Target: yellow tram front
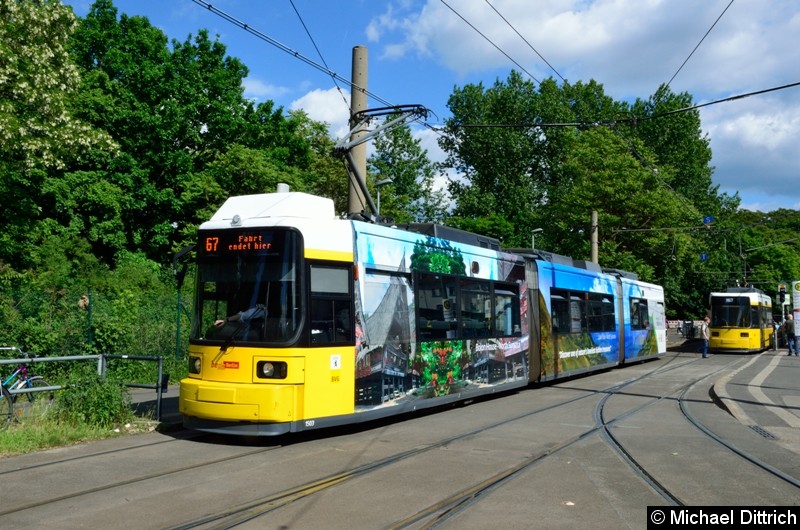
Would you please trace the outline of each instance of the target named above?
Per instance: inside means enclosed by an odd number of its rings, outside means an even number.
[[[211,432],[251,435],[275,435],[323,426],[320,421],[354,413],[354,366],[353,239],[351,222],[335,218],[332,201],[300,193],[279,193],[230,198],[211,220],[200,227],[197,251],[197,281],[189,349],[189,376],[181,381],[179,405],[186,427]]]
[[[733,287],[723,292],[711,293],[710,298],[711,314],[709,348],[711,352],[751,353],[763,351],[770,346],[774,331],[772,321],[771,299],[758,289]]]

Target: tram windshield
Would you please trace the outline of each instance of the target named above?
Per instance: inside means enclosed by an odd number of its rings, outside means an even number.
[[[294,340],[300,328],[304,305],[300,295],[299,260],[302,255],[300,237],[297,232],[283,228],[259,228],[253,229],[202,231],[199,245],[195,311],[192,328],[191,339],[195,340],[243,343],[253,342],[286,344]]]
[[[759,317],[758,306],[751,306],[751,300],[747,297],[725,295],[727,296],[716,296],[711,298],[711,327],[759,328]]]

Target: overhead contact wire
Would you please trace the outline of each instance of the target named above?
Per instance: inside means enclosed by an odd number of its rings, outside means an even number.
[[[675,73],[670,79],[666,86],[670,86],[672,82],[688,61],[710,33],[728,9],[733,4],[734,0],[731,0],[730,2],[718,17],[698,43],[692,51],[687,57]]]
[[[539,84],[541,84],[541,82],[521,65],[490,39],[480,31],[464,17],[443,0],[440,0],[442,3],[471,28],[507,58],[511,61],[530,77],[534,81]]]
[[[299,52],[281,43],[275,39],[252,27],[246,23],[239,20],[227,13],[215,7],[210,3],[203,0],[192,0],[193,2],[206,8],[210,11],[224,19],[300,60],[308,65],[357,90],[378,101],[389,108],[395,105],[380,97],[370,92],[365,88],[358,85],[338,74],[310,59]]]
[[[544,61],[563,82],[566,82],[566,80],[545,58],[542,54],[537,51],[529,41],[506,19],[489,1],[490,0],[485,0],[486,4],[493,9],[498,16],[526,43],[530,48],[533,51]]]
[[[291,4],[300,21],[300,22],[307,34],[319,56],[325,68],[329,71],[331,71],[327,64],[322,54],[309,30],[295,5],[293,0],[290,0],[290,4]],[[334,76],[331,76],[332,79],[345,104],[349,109],[349,104],[346,97]]]

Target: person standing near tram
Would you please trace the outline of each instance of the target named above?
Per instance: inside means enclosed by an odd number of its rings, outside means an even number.
[[[703,342],[702,351],[702,358],[708,358],[708,350],[710,335],[709,329],[710,317],[706,316],[700,326],[700,332],[701,338]]]
[[[797,332],[797,322],[794,318],[792,312],[788,313],[786,322],[784,324],[784,333],[786,337],[788,353],[789,356],[793,355],[798,356],[798,348],[796,332]]]

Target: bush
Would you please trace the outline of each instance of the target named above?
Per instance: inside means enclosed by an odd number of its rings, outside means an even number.
[[[59,394],[56,400],[53,413],[58,421],[73,424],[86,424],[106,428],[111,428],[116,425],[120,425],[133,421],[133,415],[130,400],[126,386],[120,381],[114,378],[100,376],[87,369],[81,369],[70,375],[65,387]]]
[[[5,324],[0,330],[0,346],[14,346],[38,356],[69,356],[85,354],[103,354],[138,356],[163,356],[165,370],[175,382],[186,374],[186,353],[188,346],[191,287],[185,287],[179,299],[172,267],[164,267],[135,253],[120,253],[114,268],[84,265],[61,254],[57,245],[50,245],[51,253],[46,253],[37,263],[37,267],[23,272],[17,272],[0,262],[0,316]],[[118,363],[114,368],[117,377],[127,382],[151,383],[157,380],[155,363]],[[65,363],[41,363],[35,370],[54,384],[63,384],[66,377]],[[1,357],[9,358],[17,356],[15,352],[0,352]]]

